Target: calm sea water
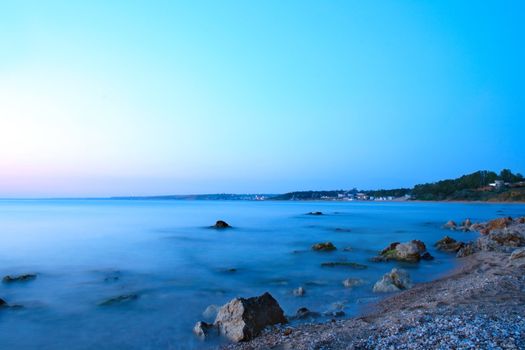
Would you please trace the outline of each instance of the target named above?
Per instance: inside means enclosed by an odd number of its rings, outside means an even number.
[[[205,319],[201,314],[209,304],[221,305],[238,296],[250,297],[270,291],[289,315],[301,306],[321,312],[331,309],[335,302],[342,303],[348,317],[362,311],[366,304],[379,298],[371,292],[374,281],[395,266],[407,268],[415,282],[432,280],[450,270],[454,263],[454,256],[433,251],[432,244],[446,234],[462,240],[473,239],[477,234],[441,230],[441,225],[451,218],[459,222],[465,218],[480,221],[495,217],[525,215],[525,205],[434,203],[299,202],[67,200],[1,200],[0,205],[0,274],[39,273],[36,280],[24,283],[0,284],[0,297],[12,304],[20,304],[25,308],[0,310],[0,349],[202,349],[217,346],[219,339],[204,342],[193,336],[192,327],[196,321]],[[392,241],[423,240],[437,259],[416,264],[372,263],[367,260]],[[368,265],[368,269],[324,268],[319,264],[329,261],[349,261]],[[138,294],[138,300],[108,307],[98,306],[103,300],[125,294]],[[340,249],[332,253],[320,253],[309,250],[313,243],[331,241]],[[341,280],[352,277],[364,279],[368,283],[353,289],[344,289]],[[224,219],[236,228],[220,231],[207,228],[218,219]],[[294,297],[291,290],[303,285],[308,293],[303,297]],[[311,211],[323,211],[323,216],[303,215]],[[335,228],[351,230],[342,232]],[[351,246],[352,251],[342,251]]]

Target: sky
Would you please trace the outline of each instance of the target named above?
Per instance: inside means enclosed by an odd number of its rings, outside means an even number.
[[[481,169],[498,170],[508,168],[525,174],[525,3],[521,1],[280,1],[150,1],[122,0],[62,1],[0,0],[0,197],[50,197],[222,193],[278,193],[295,190],[357,188],[393,188],[454,177]]]

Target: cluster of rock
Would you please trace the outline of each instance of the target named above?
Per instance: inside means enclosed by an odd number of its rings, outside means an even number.
[[[422,241],[418,240],[414,240],[407,242],[403,243],[397,242],[392,243],[387,247],[380,252],[379,255],[371,259],[373,261],[390,261],[392,260],[404,262],[418,262],[421,260],[432,260],[433,258],[427,250],[425,245]]]

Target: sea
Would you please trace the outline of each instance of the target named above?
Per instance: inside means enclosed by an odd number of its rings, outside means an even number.
[[[468,217],[475,222],[506,216],[525,216],[525,205],[510,204],[412,202],[345,202],[161,200],[0,200],[0,277],[30,273],[38,275],[36,279],[24,282],[0,283],[0,298],[17,307],[0,309],[0,349],[214,349],[228,341],[218,336],[203,340],[192,334],[192,328],[197,321],[213,322],[213,315],[202,315],[209,305],[222,305],[237,297],[250,297],[270,292],[289,316],[302,306],[322,314],[318,319],[292,322],[323,322],[334,317],[322,313],[343,310],[347,318],[361,314],[386,295],[373,293],[373,284],[394,267],[406,268],[415,283],[433,280],[450,272],[459,261],[452,254],[436,251],[432,244],[447,235],[462,241],[474,240],[478,233],[446,230],[441,227],[450,219],[459,223]],[[371,258],[390,243],[421,239],[435,259],[418,263],[370,262]],[[316,252],[311,249],[313,244],[330,241],[338,248],[332,252]],[[353,262],[366,265],[367,269],[355,269],[349,266],[323,267],[324,262]],[[344,288],[342,281],[348,278],[362,279],[363,283],[353,288]],[[233,228],[222,230],[209,228],[218,220],[226,220]],[[293,290],[301,285],[306,290],[304,296],[294,296]],[[324,215],[307,215],[313,211],[320,211]]]

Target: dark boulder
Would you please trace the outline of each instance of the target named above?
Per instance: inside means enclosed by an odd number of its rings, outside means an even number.
[[[247,298],[236,298],[220,308],[214,323],[218,328],[220,333],[235,342],[241,341],[245,341],[255,338],[266,326],[287,322],[283,312],[277,301],[267,292],[262,295],[257,297]]]
[[[215,225],[212,226],[212,228],[221,229],[230,228],[231,226],[226,222],[222,220],[217,220],[219,221],[216,221]]]
[[[449,236],[445,236],[444,238],[436,242],[434,245],[436,249],[447,252],[452,252],[457,253],[464,245],[464,243],[462,242],[457,241]]]
[[[312,250],[317,251],[324,251],[324,252],[336,250],[337,249],[333,244],[332,242],[325,242],[323,243],[319,243],[315,244],[312,246]]]

